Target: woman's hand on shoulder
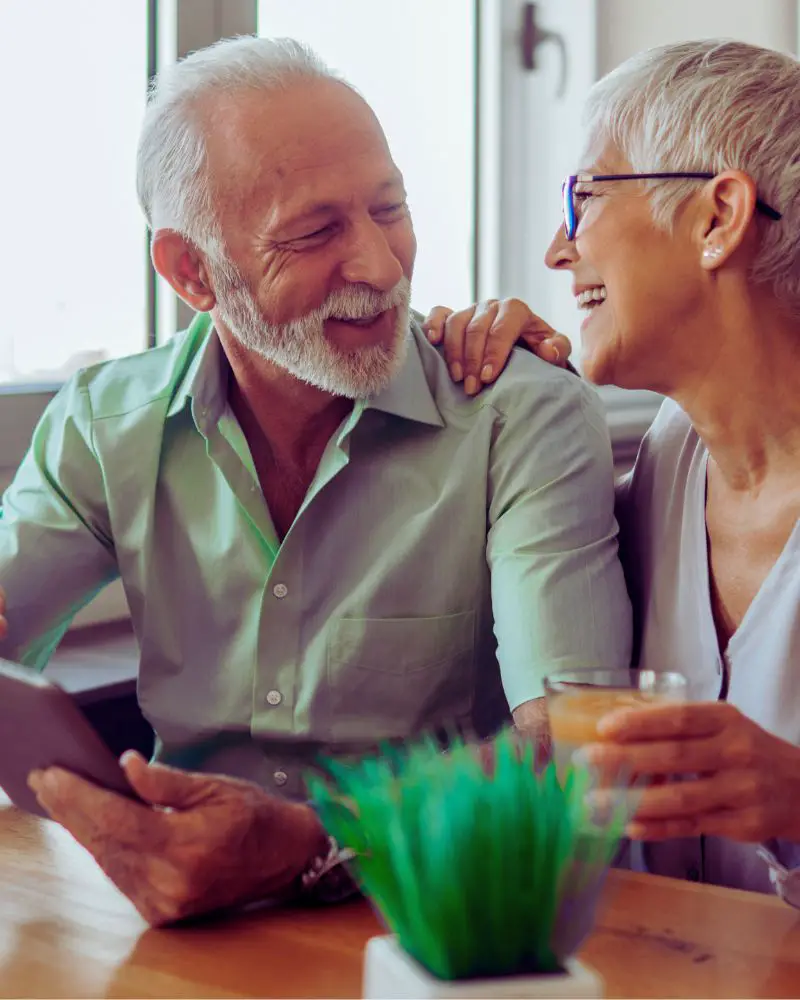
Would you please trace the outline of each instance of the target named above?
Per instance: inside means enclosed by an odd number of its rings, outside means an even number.
[[[502,300],[490,299],[457,312],[443,306],[434,307],[424,321],[423,328],[432,344],[442,347],[451,377],[455,382],[463,382],[467,395],[474,395],[497,378],[507,363],[514,345],[524,346],[549,363],[566,368],[572,345],[565,335],[559,334],[519,299],[510,298]]]

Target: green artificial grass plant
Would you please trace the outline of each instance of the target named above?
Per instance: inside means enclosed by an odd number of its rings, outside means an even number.
[[[535,775],[533,745],[521,745],[510,732],[495,738],[493,768],[484,768],[474,748],[457,741],[445,754],[432,739],[401,751],[387,748],[382,754],[353,763],[325,762],[325,776],[313,775],[308,778],[311,797],[331,835],[357,854],[350,870],[404,950],[434,975],[445,980],[556,972],[577,947],[591,926],[597,891],[624,829],[627,813],[621,804],[600,820],[586,804],[589,773],[573,768],[561,786],[552,765]]]

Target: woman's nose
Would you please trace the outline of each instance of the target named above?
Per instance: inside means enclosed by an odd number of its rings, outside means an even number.
[[[564,269],[575,263],[578,255],[575,246],[575,242],[567,240],[563,226],[559,226],[545,254],[544,261],[547,267],[553,269]]]

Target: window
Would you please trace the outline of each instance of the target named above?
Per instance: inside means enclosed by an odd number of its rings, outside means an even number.
[[[308,43],[329,64],[360,90],[381,121],[396,163],[404,175],[418,243],[412,298],[414,306],[424,312],[439,302],[462,307],[474,299],[476,24],[474,0],[406,0],[400,5],[365,0],[260,0],[258,7],[258,33],[275,37],[290,36]]]
[[[0,331],[0,383],[59,383],[81,366],[145,347],[147,281],[144,225],[135,195],[135,147],[146,96],[148,53],[147,3],[109,3],[105,0],[41,0],[37,3],[13,0],[0,6],[0,88],[4,94],[4,154],[0,161],[0,187],[4,191],[2,272],[9,283],[3,302],[3,322]]]

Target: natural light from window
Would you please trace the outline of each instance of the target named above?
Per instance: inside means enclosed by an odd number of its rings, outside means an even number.
[[[4,0],[0,5],[0,90],[3,94],[3,154],[0,158],[0,188],[3,192],[3,236],[0,257],[3,291],[0,331],[0,384],[59,382],[84,364],[143,349],[146,342],[146,279],[145,228],[135,195],[135,150],[146,97],[147,45],[146,2],[139,0]]]

